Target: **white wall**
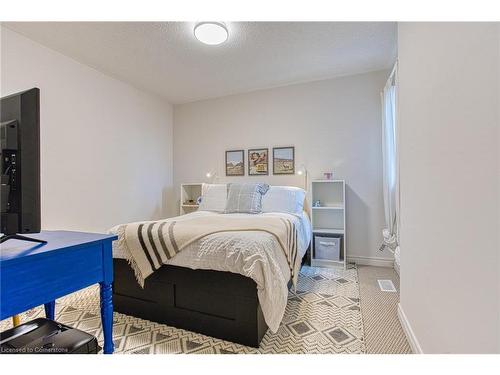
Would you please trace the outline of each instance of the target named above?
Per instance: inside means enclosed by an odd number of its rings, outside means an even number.
[[[381,110],[379,93],[389,73],[385,71],[301,84],[208,100],[174,107],[174,183],[177,190],[180,183],[204,181],[206,171],[217,170],[223,181],[231,181],[225,177],[224,162],[225,150],[267,147],[271,150],[273,146],[295,146],[296,165],[305,164],[312,178],[321,177],[322,172],[334,170],[336,177],[345,179],[348,185],[347,198],[349,255],[365,257],[392,257],[387,252],[381,253],[377,250],[382,241],[381,232],[384,225],[382,190],[381,143]],[[303,184],[304,180],[298,176],[272,176],[266,177],[233,177],[232,181],[249,181],[263,180],[273,184]]]
[[[443,24],[403,23],[399,25],[399,104],[401,199],[401,306],[423,353],[483,353],[500,352],[499,269],[500,148],[499,135],[499,48],[499,28],[496,24],[452,23]]]
[[[167,215],[167,197],[172,188],[172,108],[169,104],[40,45],[2,26],[1,33],[1,96],[38,86],[41,91],[41,156],[42,228],[47,229],[71,229],[87,231],[104,231],[117,224],[131,221],[158,218]]]

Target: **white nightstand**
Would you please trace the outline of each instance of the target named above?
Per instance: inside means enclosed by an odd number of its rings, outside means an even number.
[[[182,215],[196,211],[198,209],[199,205],[196,203],[198,198],[202,195],[203,189],[203,183],[188,183],[186,184],[181,184],[180,201],[180,215]]]
[[[313,244],[311,254],[311,265],[323,267],[343,265],[345,269],[347,265],[347,244],[346,227],[345,180],[313,180],[311,183],[311,189],[312,205],[311,209],[312,217],[312,238]],[[326,257],[318,258],[315,253],[315,238],[321,237],[322,234],[324,241],[320,241],[325,245],[332,246],[332,255],[336,254],[335,250],[339,250],[339,260]],[[328,237],[341,237],[340,249],[335,249],[333,244],[326,244]],[[320,200],[321,204],[319,207],[314,207],[314,201]],[[321,253],[325,253],[324,248]]]

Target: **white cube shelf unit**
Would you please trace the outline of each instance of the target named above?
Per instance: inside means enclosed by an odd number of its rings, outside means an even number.
[[[346,224],[346,207],[345,180],[313,180],[311,183],[311,201],[313,206],[311,208],[313,238],[322,234],[327,237],[337,236],[341,237],[340,255],[339,260],[323,259],[316,259],[314,246],[311,247],[311,265],[316,266],[325,267],[343,265],[345,269],[347,265],[347,247]],[[314,207],[314,203],[318,200],[320,201],[320,207]]]
[[[196,203],[198,198],[202,195],[203,187],[203,183],[187,183],[185,184],[181,184],[180,201],[180,215],[182,215],[196,211],[198,208],[200,206]]]

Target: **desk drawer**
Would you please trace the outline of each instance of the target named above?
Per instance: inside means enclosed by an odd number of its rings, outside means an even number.
[[[63,296],[103,280],[103,248],[100,244],[77,248],[73,248],[67,251],[62,250],[47,256],[34,258],[26,257],[15,263],[2,264],[1,271],[2,295],[0,296],[1,316],[7,316],[12,315]]]

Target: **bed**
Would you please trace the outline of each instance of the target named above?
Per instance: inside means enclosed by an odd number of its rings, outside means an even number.
[[[135,268],[130,265],[130,242],[125,241],[127,224],[119,225],[109,230],[120,238],[113,244],[115,279],[113,293],[115,311],[153,321],[166,324],[257,348],[268,328],[276,332],[283,316],[287,302],[288,288],[292,286],[298,274],[302,260],[310,243],[311,229],[307,213],[269,212],[258,214],[246,214],[242,213],[224,214],[219,212],[199,210],[193,213],[174,218],[177,222],[184,221],[208,220],[216,223],[220,219],[243,220],[250,216],[253,221],[282,220],[293,222],[297,235],[297,251],[292,263],[285,255],[279,239],[272,233],[260,230],[232,231],[220,231],[205,236],[189,244],[181,251],[166,261],[154,272],[142,281]]]

